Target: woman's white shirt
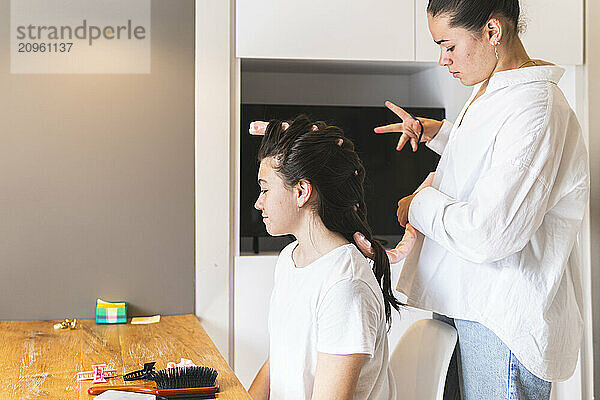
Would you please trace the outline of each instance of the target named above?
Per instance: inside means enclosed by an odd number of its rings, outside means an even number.
[[[455,126],[445,121],[439,133],[428,146],[442,155],[432,185],[415,195],[409,210],[409,222],[423,234],[405,263],[397,289],[407,295],[409,304],[456,318],[480,322],[494,332],[529,370],[540,378],[551,381],[565,380],[572,375],[576,364],[582,333],[582,313],[581,275],[576,240],[586,207],[589,191],[588,156],[578,120],[557,84],[564,72],[562,68],[553,65],[530,67],[496,73],[490,80],[486,92],[468,107],[481,85],[475,87]]]
[[[341,246],[324,255],[304,268],[296,268],[291,255],[298,242],[294,242],[282,250],[277,262],[274,278],[274,287],[271,298],[268,324],[270,336],[270,398],[275,399],[310,399],[314,383],[318,352],[341,355],[354,354],[367,354],[356,387],[354,399],[395,399],[395,385],[388,362],[389,355],[383,295],[368,261],[353,244]]]

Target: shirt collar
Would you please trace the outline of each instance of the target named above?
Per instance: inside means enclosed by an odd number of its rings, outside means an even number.
[[[522,84],[539,81],[548,81],[557,84],[566,70],[556,65],[544,65],[542,66],[534,66],[497,72],[490,79],[486,92],[490,92],[499,89],[514,85]]]

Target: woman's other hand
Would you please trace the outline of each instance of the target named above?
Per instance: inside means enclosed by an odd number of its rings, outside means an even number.
[[[386,251],[390,264],[395,264],[406,258],[411,251],[416,241],[417,235],[416,229],[408,223],[402,240],[398,243],[394,249]],[[373,259],[374,254],[371,243],[359,232],[354,234],[355,242],[360,251],[367,257]]]
[[[408,225],[408,217],[410,205],[413,199],[416,195],[416,193],[412,194],[403,198],[398,201],[397,216],[399,224],[404,227]]]
[[[395,132],[402,133],[395,150],[400,151],[409,140],[414,153],[417,149],[418,145],[418,139],[421,132],[421,126],[417,120],[412,115],[390,101],[386,101],[385,106],[402,119],[402,122],[374,128],[375,133],[390,133]],[[423,134],[421,138],[421,142],[427,142],[435,137],[442,125],[442,121],[426,118],[418,117],[423,126]]]

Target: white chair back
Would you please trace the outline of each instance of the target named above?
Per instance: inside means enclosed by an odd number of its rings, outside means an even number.
[[[442,400],[448,366],[457,341],[457,331],[451,326],[438,320],[428,319],[416,321],[408,328],[396,346],[390,358],[390,365],[396,382],[397,400]]]

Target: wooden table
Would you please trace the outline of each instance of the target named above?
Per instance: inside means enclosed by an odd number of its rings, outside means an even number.
[[[47,400],[94,399],[86,393],[92,381],[76,382],[76,372],[91,370],[91,365],[106,363],[109,368],[116,369],[120,376],[108,379],[108,384],[123,385],[122,374],[143,368],[145,362],[156,361],[156,369],[163,369],[169,361],[179,362],[180,358],[190,359],[198,365],[211,367],[218,371],[217,381],[221,389],[217,395],[217,399],[251,399],[202,327],[195,315],[163,316],[159,323],[144,325],[119,324],[111,325],[96,325],[94,320],[78,320],[76,330],[54,330],[53,325],[59,321],[0,321],[0,400],[11,399],[42,399]]]

